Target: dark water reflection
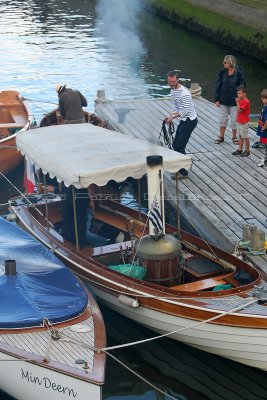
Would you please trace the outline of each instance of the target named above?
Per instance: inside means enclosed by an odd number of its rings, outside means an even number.
[[[0,5],[1,62],[0,90],[12,89],[17,90],[30,100],[37,121],[57,104],[55,85],[59,82],[80,90],[89,100],[88,110],[93,111],[97,90],[105,89],[108,98],[124,99],[166,95],[170,92],[165,80],[166,72],[171,69],[181,69],[181,76],[201,83],[204,97],[211,100],[215,78],[223,57],[231,51],[194,35],[190,35],[143,11],[138,0],[125,1],[119,0],[2,0]],[[266,374],[198,351],[165,338],[159,343],[151,343],[141,347],[117,351],[116,355],[132,368],[165,391],[178,399],[203,400],[267,400]],[[104,398],[109,400],[166,399],[121,366],[109,358],[108,362],[106,384],[104,388]],[[152,333],[104,309],[109,343],[121,343],[153,335]],[[245,70],[253,112],[259,112],[261,107],[259,94],[267,82],[267,66],[238,55],[238,61]],[[17,193],[13,186],[0,180],[0,199],[2,203]],[[8,177],[15,186],[22,188],[21,166]]]
[[[89,110],[95,108],[93,103],[98,89],[105,89],[108,98],[127,98],[166,95],[169,91],[165,81],[166,72],[173,68],[181,70],[181,76],[200,82],[205,97],[212,99],[214,82],[223,57],[229,50],[194,35],[190,35],[143,11],[138,0],[131,1],[135,6],[127,7],[118,0],[68,0],[62,1],[54,0],[4,1],[0,4],[1,62],[0,89],[17,89],[25,96],[33,100],[35,114],[39,117],[45,112],[49,111],[58,100],[54,88],[57,83],[65,83],[71,87],[79,88],[89,100]],[[261,104],[259,94],[267,80],[266,66],[238,55],[238,61],[243,67],[246,73],[253,112],[259,112]],[[98,14],[95,8],[98,4]]]
[[[169,399],[168,394],[177,399],[186,400],[261,400],[267,399],[267,390],[266,373],[262,372],[210,354],[205,353],[169,339],[164,338],[157,341],[144,343],[130,348],[125,353],[125,349],[111,351],[113,355],[151,383],[167,394],[153,393],[153,389],[122,367],[115,361],[108,357],[108,371],[104,394],[104,399],[117,400],[127,395],[129,399],[135,399],[138,393],[138,399]],[[109,345],[116,345],[136,341],[141,341],[149,337],[154,337],[154,333],[130,321],[103,307],[102,311],[105,318],[107,330],[109,334]],[[120,381],[115,380],[119,373]],[[132,393],[133,397],[128,395]]]

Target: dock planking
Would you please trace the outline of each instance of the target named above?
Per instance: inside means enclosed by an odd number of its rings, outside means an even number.
[[[266,200],[267,186],[267,168],[261,168],[256,165],[263,156],[264,150],[251,148],[251,155],[247,157],[239,157],[231,154],[238,147],[232,143],[232,131],[227,127],[225,134],[225,141],[219,145],[214,143],[219,134],[218,115],[218,109],[214,104],[200,96],[195,96],[194,102],[198,116],[198,124],[192,135],[186,148],[187,154],[191,154],[193,163],[188,179],[179,181],[179,203],[180,209],[183,214],[202,236],[225,250],[232,252],[237,242],[242,239],[242,225],[247,224],[254,224],[267,233],[267,204]],[[170,96],[162,98],[156,98],[121,100],[96,99],[95,109],[98,116],[108,121],[112,129],[152,143],[158,143],[163,119],[172,111],[172,102]],[[165,190],[170,203],[177,206],[176,193],[176,185],[167,172],[165,178]],[[248,259],[255,265],[267,271],[266,263],[267,256],[252,256],[248,255]],[[251,146],[258,139],[254,130],[250,129]],[[179,121],[175,120],[175,128]]]

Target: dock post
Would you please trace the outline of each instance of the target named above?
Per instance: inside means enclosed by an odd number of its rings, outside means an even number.
[[[255,231],[251,232],[251,234],[250,245],[254,252],[255,251],[261,251],[265,249],[265,233],[263,230],[257,229]]]
[[[257,229],[256,225],[252,224],[245,224],[242,226],[243,230],[243,235],[242,240],[243,242],[247,242],[250,241],[252,232],[256,231]]]
[[[104,102],[106,99],[105,90],[97,90],[97,96],[95,102],[96,104],[100,104]]]

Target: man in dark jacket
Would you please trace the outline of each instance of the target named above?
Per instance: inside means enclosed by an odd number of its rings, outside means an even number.
[[[225,55],[223,63],[223,68],[219,72],[215,87],[214,98],[215,96],[215,103],[219,110],[219,116],[220,132],[219,136],[215,142],[218,144],[224,141],[224,136],[226,128],[228,124],[228,117],[230,117],[230,126],[232,130],[232,137],[233,143],[238,144],[238,140],[236,136],[236,122],[237,108],[236,103],[237,91],[237,87],[242,86],[240,85],[246,86],[245,78],[242,70],[240,66],[236,65],[235,57],[231,55]]]
[[[59,107],[60,113],[63,119],[65,124],[84,123],[85,119],[84,115],[83,108],[87,106],[87,100],[79,91],[70,89],[71,88],[66,88],[66,85],[61,85],[59,84],[55,87],[58,94],[59,100]]]

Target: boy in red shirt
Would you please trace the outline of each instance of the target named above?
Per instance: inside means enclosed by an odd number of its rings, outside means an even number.
[[[237,87],[237,96],[236,100],[237,108],[237,122],[236,126],[237,130],[237,134],[239,135],[239,149],[232,153],[234,155],[239,155],[242,157],[246,157],[250,155],[250,145],[249,132],[250,110],[250,103],[247,97],[247,89],[243,86]],[[243,146],[245,143],[245,149],[243,152]]]

